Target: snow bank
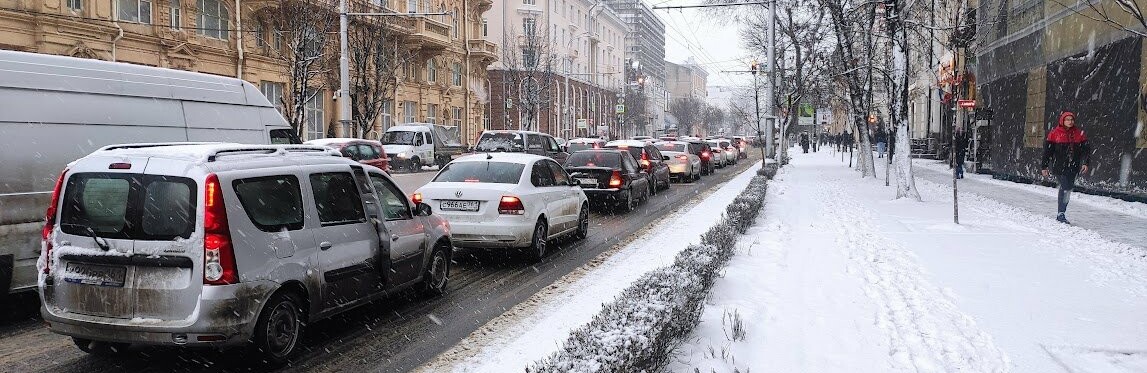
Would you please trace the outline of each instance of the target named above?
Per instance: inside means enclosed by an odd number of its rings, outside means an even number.
[[[664,366],[668,361],[676,344],[695,327],[704,309],[703,302],[720,270],[733,254],[737,236],[751,225],[763,203],[767,181],[766,170],[761,170],[740,196],[727,206],[725,217],[702,236],[700,245],[691,245],[677,255],[671,266],[655,270],[643,276],[627,288],[612,303],[606,304],[591,322],[573,331],[560,350],[528,367],[526,372],[623,372],[652,371]]]

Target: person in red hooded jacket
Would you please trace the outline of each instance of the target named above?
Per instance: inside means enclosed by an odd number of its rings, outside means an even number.
[[[1043,176],[1055,175],[1059,186],[1057,221],[1070,224],[1064,215],[1077,177],[1081,172],[1086,174],[1089,168],[1091,151],[1085,132],[1076,125],[1076,116],[1070,112],[1064,112],[1059,116],[1058,125],[1048,134],[1045,144],[1041,163]]]

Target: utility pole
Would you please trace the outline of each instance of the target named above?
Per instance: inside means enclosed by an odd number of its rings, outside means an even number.
[[[766,153],[765,148],[761,146],[762,136],[761,126],[760,97],[760,88],[758,76],[759,67],[757,62],[753,61],[751,69],[754,81],[754,95],[756,119],[757,143],[761,152],[762,160],[762,167],[765,166]]]
[[[779,75],[776,70],[777,62],[775,50],[776,48],[775,31],[776,25],[775,21],[776,17],[776,4],[774,3],[769,5],[770,12],[767,35],[768,41],[768,49],[767,53],[769,72],[770,72],[769,81],[770,88],[766,93],[766,104],[768,105],[770,117],[775,118],[767,123],[767,132],[768,138],[766,143],[768,156],[776,158],[775,142],[776,106],[774,102],[779,80]]]

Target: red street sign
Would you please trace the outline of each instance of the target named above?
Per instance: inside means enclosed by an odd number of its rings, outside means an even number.
[[[973,100],[958,100],[957,103],[958,107],[963,108],[974,108],[975,106],[975,101]]]

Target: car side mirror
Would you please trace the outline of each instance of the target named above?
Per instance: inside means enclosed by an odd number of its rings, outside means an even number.
[[[669,158],[671,157],[663,155],[662,158],[663,161],[667,161],[671,159]]]
[[[415,212],[417,216],[432,216],[432,209],[428,204],[424,203],[418,203],[415,208]]]
[[[569,185],[573,187],[579,187],[581,184],[579,179],[571,178],[568,180]]]

